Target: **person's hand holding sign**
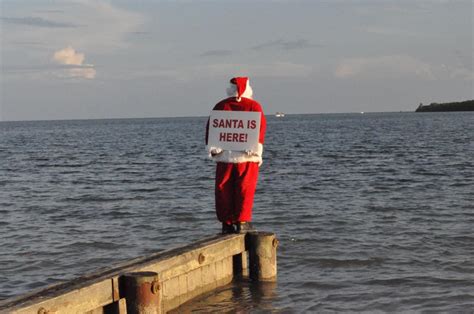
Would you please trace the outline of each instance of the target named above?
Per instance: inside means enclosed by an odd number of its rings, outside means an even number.
[[[213,148],[210,152],[211,156],[213,157],[218,155],[222,153],[223,150],[220,148]]]
[[[249,156],[259,156],[258,153],[255,152],[251,150],[245,150],[244,152]]]

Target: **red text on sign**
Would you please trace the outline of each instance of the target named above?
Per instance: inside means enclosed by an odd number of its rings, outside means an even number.
[[[235,119],[213,119],[213,124],[211,125],[215,128],[244,128],[244,124],[243,120]]]
[[[219,135],[219,141],[224,142],[247,142],[248,134],[244,133],[227,133],[221,132]]]

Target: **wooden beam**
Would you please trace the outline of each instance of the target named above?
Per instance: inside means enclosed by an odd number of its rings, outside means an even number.
[[[227,258],[245,251],[245,235],[239,234],[232,234],[228,235],[220,235],[205,239],[189,245],[156,253],[129,261],[80,277],[68,282],[53,285],[28,295],[6,300],[0,303],[0,313],[6,312],[11,313],[37,313],[42,310],[44,311],[70,313],[87,312],[114,302],[118,300],[117,287],[118,277],[128,272],[145,271],[151,271],[159,273],[159,280],[162,282]]]

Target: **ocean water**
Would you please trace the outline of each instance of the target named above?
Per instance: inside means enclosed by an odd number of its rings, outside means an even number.
[[[276,232],[280,241],[278,256],[278,280],[277,284],[257,285],[247,282],[232,284],[185,307],[184,311],[227,311],[283,313],[365,311],[400,312],[412,311],[455,312],[474,312],[474,113],[396,113],[289,115],[283,118],[269,117],[265,148],[254,207],[254,221],[258,230]],[[131,258],[189,243],[193,239],[203,238],[217,233],[221,227],[215,219],[213,193],[214,163],[206,158],[203,141],[206,118],[191,118],[18,122],[0,122],[0,299],[4,299]]]

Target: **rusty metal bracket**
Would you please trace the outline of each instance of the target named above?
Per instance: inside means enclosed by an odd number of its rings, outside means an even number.
[[[42,307],[40,308],[39,308],[37,313],[40,314],[47,314],[51,313],[44,308]]]
[[[153,294],[158,294],[160,289],[161,289],[161,286],[159,281],[156,280],[152,282],[151,286],[151,290]]]
[[[277,248],[279,244],[279,240],[276,238],[274,238],[272,242],[273,247],[276,248]]]
[[[205,258],[204,254],[200,253],[198,257],[198,260],[199,264],[203,264],[205,260]]]

